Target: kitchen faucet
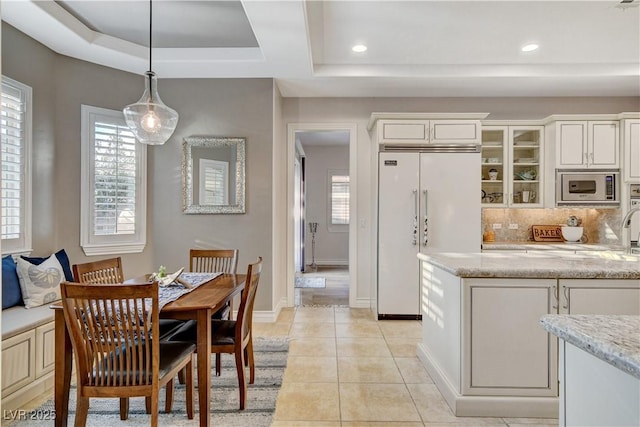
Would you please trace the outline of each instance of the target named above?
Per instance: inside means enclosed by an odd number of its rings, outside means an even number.
[[[624,217],[622,221],[622,223],[621,238],[624,231],[624,229],[629,229],[628,235],[629,237],[629,245],[627,249],[627,252],[631,253],[631,242],[630,229],[632,216],[637,212],[640,212],[640,207],[636,208],[634,208],[630,209]],[[640,237],[638,239],[638,243],[637,243],[640,247]]]

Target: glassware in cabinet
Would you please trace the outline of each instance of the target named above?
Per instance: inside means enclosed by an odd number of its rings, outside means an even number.
[[[543,176],[542,162],[543,140],[543,128],[539,126],[534,126],[530,127],[510,127],[510,144],[511,168],[510,172],[511,178],[511,185],[510,192],[512,205],[528,206],[541,204],[541,184]]]
[[[506,176],[508,169],[506,168],[507,160],[507,128],[502,126],[498,127],[484,127],[482,133],[482,151],[481,184],[482,188],[481,201],[483,205],[503,205],[505,202],[504,192],[505,193]]]

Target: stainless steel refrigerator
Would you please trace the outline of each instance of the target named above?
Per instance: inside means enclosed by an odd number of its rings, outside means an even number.
[[[421,317],[420,261],[416,258],[419,251],[426,254],[437,252],[481,252],[481,160],[477,147],[461,146],[440,151],[436,149],[432,152],[379,152],[378,213],[378,269],[377,306],[379,319],[391,318],[412,319]]]

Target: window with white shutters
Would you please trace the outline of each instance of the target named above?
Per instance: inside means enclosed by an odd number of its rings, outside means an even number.
[[[31,88],[12,79],[2,76],[1,101],[0,145],[2,170],[1,183],[1,225],[2,253],[18,253],[31,251],[31,186],[30,163],[31,141],[31,112],[32,92]]]
[[[348,172],[344,171],[338,171],[330,170],[329,173],[329,230],[332,231],[347,231],[347,227],[349,223],[350,181]]]
[[[199,164],[199,200],[201,205],[228,205],[229,181],[228,177],[229,171],[229,162],[206,159],[200,159]]]
[[[95,255],[140,252],[144,249],[146,241],[146,146],[136,143],[133,133],[126,126],[122,112],[82,105],[82,190],[81,244],[86,255]]]

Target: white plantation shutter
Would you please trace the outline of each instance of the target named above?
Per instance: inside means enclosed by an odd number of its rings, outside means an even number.
[[[146,242],[146,146],[137,143],[132,133],[126,126],[122,112],[82,105],[82,152],[82,197],[81,238],[83,249],[87,255],[110,254],[142,251]]]
[[[30,171],[31,99],[31,88],[16,81],[3,76],[2,80],[1,101],[1,120],[0,129],[1,141],[0,145],[2,170],[1,188],[2,224],[1,230],[2,246],[3,253],[27,252],[31,250],[31,211]]]
[[[129,128],[102,121],[94,123],[94,160],[95,164],[94,169],[95,180],[94,185],[94,234],[99,235],[130,234],[135,233],[136,157],[136,151],[135,138]]]
[[[330,174],[330,183],[331,225],[349,225],[349,201],[350,197],[349,190],[349,175]]]
[[[206,159],[200,159],[199,166],[199,196],[200,204],[209,205],[228,205],[228,195],[229,189],[228,178],[229,162]]]

